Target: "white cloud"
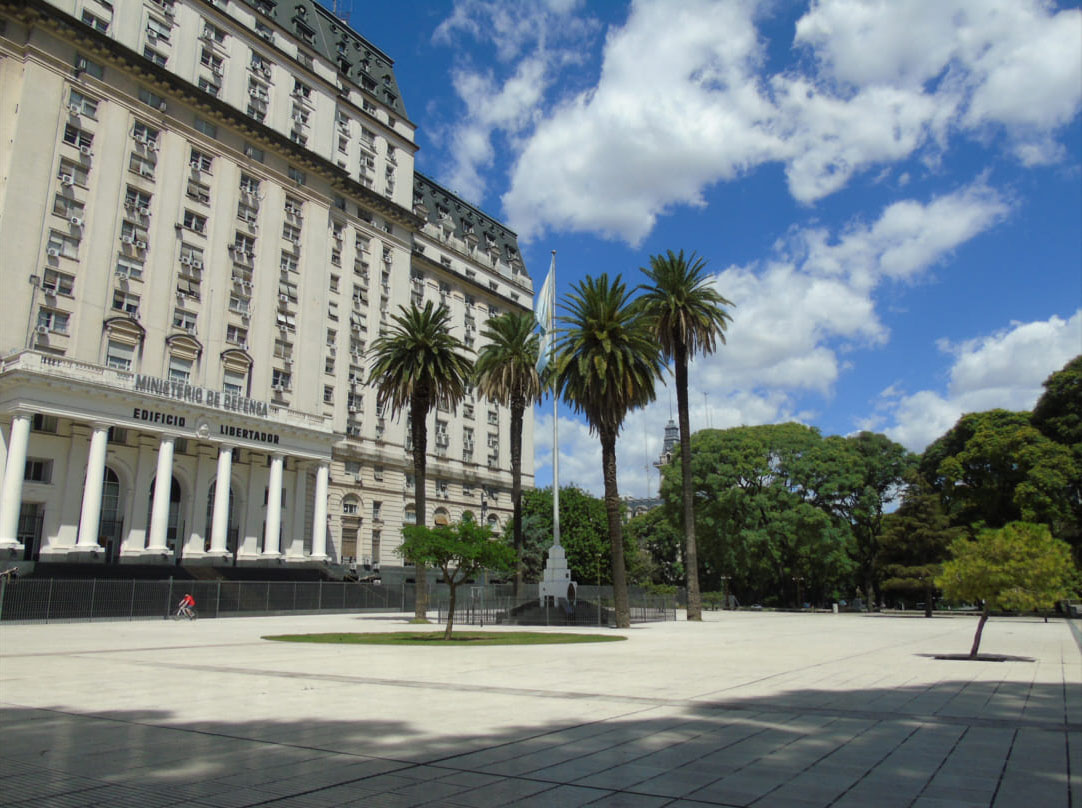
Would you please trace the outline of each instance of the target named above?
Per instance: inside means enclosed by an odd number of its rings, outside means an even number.
[[[909,280],[943,261],[954,249],[1000,222],[1010,206],[981,179],[952,193],[940,195],[927,202],[905,200],[886,207],[875,222],[850,224],[837,237],[823,229],[795,230],[776,245],[774,257],[742,267],[728,267],[712,279],[719,292],[734,303],[726,344],[713,355],[695,357],[691,365],[689,399],[693,429],[814,420],[816,413],[799,409],[798,403],[806,393],[826,399],[846,367],[845,354],[854,348],[884,344],[890,337],[876,309],[875,291],[883,284]],[[1049,330],[1060,333],[1054,321],[1043,331],[1035,327],[985,341],[943,347],[959,356],[951,388],[960,396],[973,388],[972,401],[996,398],[997,406],[1010,406],[1013,399],[991,382],[996,374],[1005,379],[1038,352],[1059,356],[1064,350],[1048,351]],[[618,445],[620,490],[638,496],[652,485],[642,457],[657,458],[670,409],[669,390],[658,389],[658,401],[628,417]],[[930,393],[909,397],[891,389],[874,423],[876,429],[893,414],[898,435],[912,441],[902,422],[938,435],[958,417],[954,403]],[[561,481],[575,481],[597,494],[603,489],[597,438],[569,416],[561,419]],[[535,429],[536,467],[551,467],[551,415],[540,414]],[[1036,371],[1017,377],[1039,386],[1046,373]],[[980,356],[979,372],[970,365],[970,355]]]
[[[503,202],[508,221],[527,240],[550,230],[587,231],[637,244],[651,231],[658,216],[677,205],[700,205],[708,185],[736,179],[763,163],[783,163],[793,198],[809,204],[844,187],[856,174],[919,155],[933,165],[956,135],[989,139],[1003,131],[1006,151],[1027,166],[1063,159],[1057,133],[1075,118],[1082,103],[1082,10],[1055,11],[1039,0],[914,0],[910,2],[823,0],[813,2],[794,30],[794,45],[812,58],[769,74],[758,24],[762,3],[642,0],[633,4],[626,24],[608,30],[597,81],[571,98],[550,98],[561,64],[546,58],[544,74],[521,97],[524,107],[506,122],[485,115],[484,106],[498,101],[470,102],[465,129],[510,134],[517,157]],[[469,154],[463,161],[477,168],[486,165],[486,154]]]
[[[1082,308],[1066,320],[1056,316],[1044,321],[1016,323],[996,333],[957,344],[940,341],[940,350],[954,358],[946,392],[923,390],[906,396],[891,388],[881,394],[881,406],[892,418],[893,424],[884,430],[886,434],[914,451],[919,451],[950,428],[962,414],[997,408],[1028,411],[1042,394],[1042,381],[1082,351]]]

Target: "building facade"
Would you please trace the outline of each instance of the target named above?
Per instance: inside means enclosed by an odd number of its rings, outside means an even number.
[[[432,301],[450,308],[456,334],[476,350],[489,316],[532,306],[532,287],[513,232],[414,170],[415,138],[388,56],[312,0],[0,0],[0,269],[6,300],[0,326],[0,553],[14,559],[122,563],[241,564],[337,564],[401,572],[396,549],[402,525],[415,520],[407,423],[377,409],[365,352],[401,306]],[[428,523],[455,520],[468,511],[499,529],[510,516],[509,410],[471,395],[456,411],[430,413]],[[523,484],[532,485],[532,414],[526,413]]]

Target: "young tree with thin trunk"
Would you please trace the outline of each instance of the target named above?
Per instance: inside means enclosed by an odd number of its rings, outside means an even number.
[[[627,413],[655,399],[655,382],[660,379],[663,366],[649,318],[644,315],[642,307],[631,302],[629,293],[618,275],[611,283],[606,273],[597,278],[588,277],[577,283],[563,304],[569,315],[559,318],[563,328],[557,350],[555,389],[575,411],[583,414],[601,443],[606,513],[609,528],[616,627],[629,628],[630,618],[621,521],[621,505],[618,493],[615,443]]]
[[[410,308],[400,307],[401,313],[392,318],[394,324],[386,335],[377,338],[369,350],[372,361],[368,382],[376,387],[378,408],[388,407],[394,415],[409,407],[415,489],[414,500],[417,525],[424,526],[426,510],[426,485],[427,415],[440,402],[452,410],[463,398],[472,370],[471,360],[462,352],[469,349],[449,331],[450,311],[442,306],[434,309],[430,300],[422,310],[413,304]],[[424,563],[418,559],[411,559],[416,565],[415,588],[415,620],[426,620],[427,602],[427,584]]]
[[[982,604],[982,611],[969,656],[977,658],[983,631],[991,610],[1034,611],[1046,609],[1074,594],[1077,580],[1069,546],[1064,542],[1054,538],[1046,525],[1012,521],[1000,529],[982,531],[975,540],[958,539],[951,546],[952,559],[943,564],[943,572],[935,581],[948,599]]]
[[[515,567],[514,590],[517,596],[522,584],[522,547],[521,465],[523,416],[526,408],[540,400],[542,385],[537,369],[539,338],[535,332],[536,322],[532,313],[510,312],[489,320],[481,336],[488,340],[478,353],[475,365],[475,377],[481,394],[510,408],[513,523],[513,546],[519,561]]]
[[[695,529],[693,480],[691,472],[690,427],[688,393],[688,364],[695,354],[713,354],[719,342],[725,344],[725,329],[732,318],[724,307],[734,305],[712,287],[705,270],[706,261],[693,253],[686,259],[682,249],[677,255],[670,250],[665,254],[650,257],[650,267],[641,269],[650,282],[639,287],[644,293],[642,302],[653,323],[653,329],[665,359],[673,361],[677,395],[683,494],[683,519],[688,600],[687,620],[702,621]]]
[[[431,565],[440,571],[449,590],[449,604],[444,639],[450,640],[452,636],[458,586],[485,570],[501,572],[511,569],[515,562],[515,554],[512,548],[494,539],[490,528],[475,523],[469,515],[459,523],[429,527],[415,525],[403,528],[404,541],[396,551],[405,558]]]

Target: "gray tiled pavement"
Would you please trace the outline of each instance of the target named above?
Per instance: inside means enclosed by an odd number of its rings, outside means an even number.
[[[324,806],[566,806],[818,808],[963,808],[967,806],[1082,807],[1082,652],[1067,622],[995,618],[986,627],[983,650],[1031,658],[997,663],[934,660],[927,653],[966,651],[975,624],[968,618],[707,613],[705,624],[674,623],[639,626],[625,632],[628,642],[591,645],[453,648],[299,645],[266,642],[263,634],[302,631],[402,630],[402,616],[312,616],[169,622],[0,626],[0,804],[14,806],[256,806],[320,808]]]

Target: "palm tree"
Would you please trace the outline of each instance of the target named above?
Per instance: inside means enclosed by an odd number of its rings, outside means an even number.
[[[488,341],[478,353],[474,371],[479,390],[485,397],[511,407],[511,443],[512,497],[514,514],[513,545],[516,555],[514,590],[517,596],[522,583],[521,466],[522,430],[524,409],[540,400],[542,384],[537,369],[539,338],[535,332],[536,322],[532,314],[509,312],[487,322],[486,329],[481,335]]]
[[[606,508],[611,548],[613,591],[617,627],[627,628],[630,622],[616,467],[615,441],[626,415],[632,410],[654,400],[654,382],[660,378],[663,366],[651,325],[640,306],[629,301],[630,295],[618,275],[611,283],[606,273],[597,278],[588,277],[577,283],[563,304],[570,314],[559,319],[565,328],[560,340],[556,372],[556,389],[574,410],[585,415],[592,431],[599,435],[601,444]]]
[[[642,303],[652,320],[655,335],[665,360],[674,360],[680,436],[685,557],[688,597],[687,620],[702,621],[702,610],[698,574],[693,500],[688,393],[688,365],[690,357],[698,353],[713,353],[718,342],[725,343],[725,329],[732,316],[722,307],[734,305],[711,286],[705,273],[706,261],[692,253],[686,260],[682,249],[677,255],[669,250],[665,256],[651,256],[649,269],[641,269],[650,282],[639,287],[643,292]]]
[[[437,403],[452,408],[463,398],[472,369],[471,360],[461,352],[467,347],[449,332],[450,311],[442,305],[435,310],[430,300],[423,310],[414,305],[393,317],[394,324],[389,333],[375,340],[369,350],[372,361],[368,382],[376,387],[378,408],[389,406],[393,415],[408,407],[415,483],[415,518],[418,525],[424,525],[426,509],[426,481],[427,415]],[[424,620],[428,607],[425,568],[419,561],[416,565],[415,619]]]

